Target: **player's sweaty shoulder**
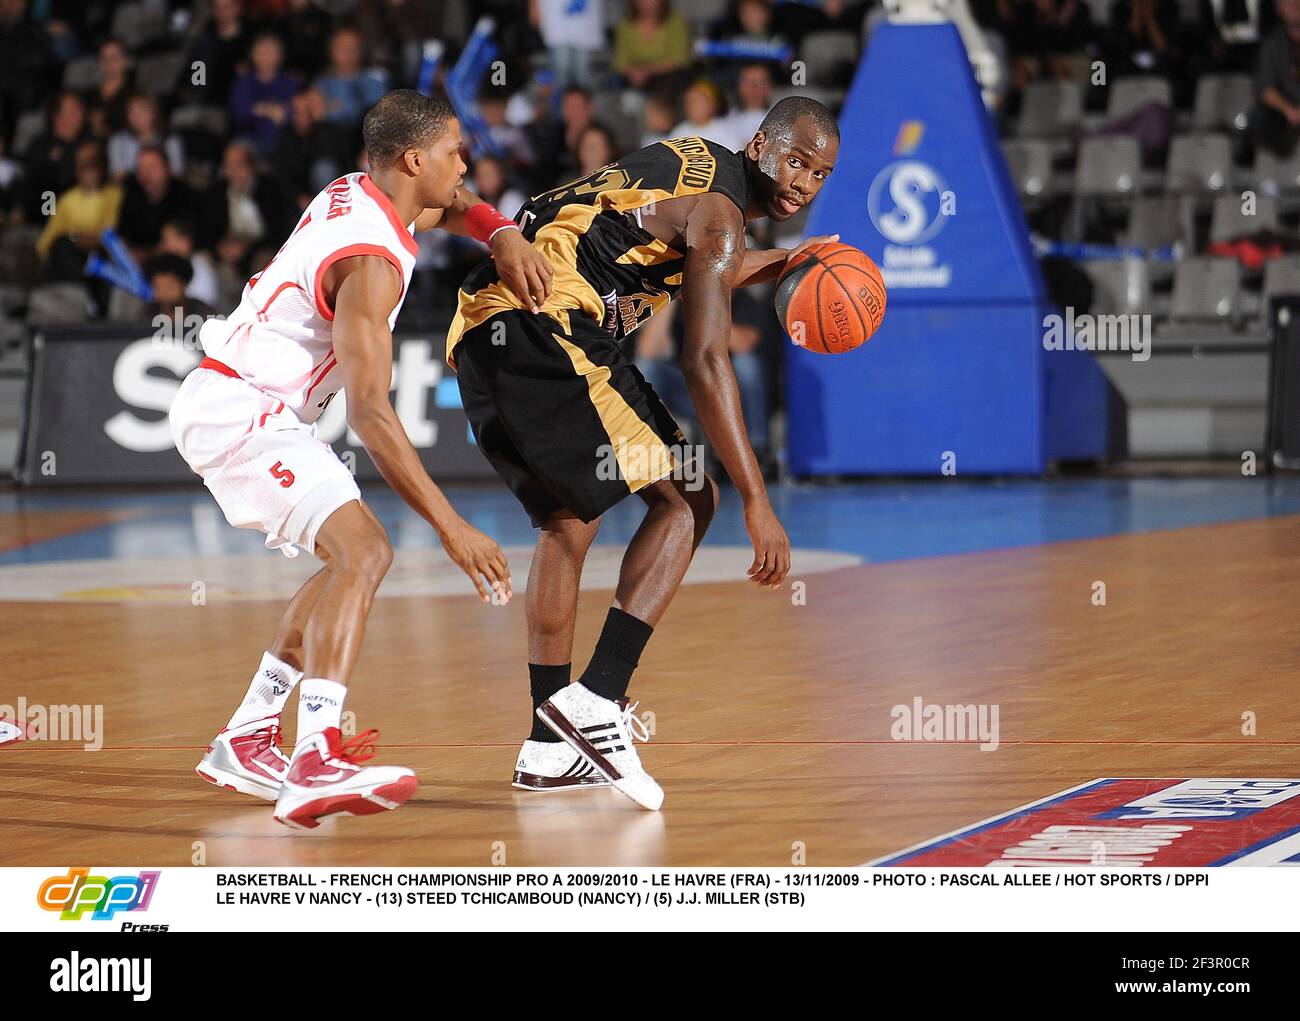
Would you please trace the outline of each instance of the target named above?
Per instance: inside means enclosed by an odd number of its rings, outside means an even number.
[[[743,221],[734,204],[723,196],[713,193],[704,193],[660,200],[642,210],[642,225],[659,239],[670,245],[690,245],[690,228],[694,225],[714,220],[732,225],[736,231],[743,234]]]
[[[696,270],[730,272],[737,267],[744,254],[744,221],[735,205],[723,196],[710,194],[699,196],[687,219],[685,234],[686,243]]]

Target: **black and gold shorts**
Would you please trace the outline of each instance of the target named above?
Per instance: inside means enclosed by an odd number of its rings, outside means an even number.
[[[671,476],[680,467],[683,433],[647,381],[622,351],[620,344],[592,319],[575,312],[560,319],[523,310],[501,311],[465,332],[454,353],[461,395],[478,446],[539,527],[555,512],[566,509],[590,523],[623,498],[654,481]]]

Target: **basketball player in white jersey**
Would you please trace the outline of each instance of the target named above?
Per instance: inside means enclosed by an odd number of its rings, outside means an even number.
[[[177,449],[210,490],[232,526],[264,530],[267,545],[294,557],[301,548],[325,564],[294,596],[242,703],[196,768],[200,776],[216,785],[276,802],[275,819],[294,827],[313,828],[324,814],[373,814],[403,804],[417,787],[411,769],[360,765],[373,755],[375,730],[344,742],[339,731],[343,703],[373,597],[392,559],[386,532],[364,502],[350,471],[316,435],[315,422],[338,392],[346,391],[349,424],[392,489],[435,528],[449,557],[468,574],[484,601],[511,596],[511,577],[499,544],[462,520],[428,476],[388,399],[392,367],[392,330],[412,275],[417,249],[412,230],[440,227],[490,243],[500,276],[532,307],[549,294],[551,269],[505,217],[464,191],[460,128],[448,103],[406,89],[387,94],[366,116],[362,128],[372,170],[340,177],[314,199],[273,261],[250,281],[230,319],[207,321],[199,334],[206,357],[183,383],[169,412]],[[300,687],[296,743],[291,759],[279,751],[280,715],[296,682]]]

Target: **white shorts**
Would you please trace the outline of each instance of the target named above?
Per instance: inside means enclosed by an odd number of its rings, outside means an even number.
[[[352,500],[360,501],[360,492],[350,471],[316,434],[315,426],[302,423],[283,403],[244,381],[209,369],[196,369],[185,378],[168,413],[177,450],[213,495],[231,526],[258,529],[267,534],[266,546],[296,557],[298,547],[314,554],[317,531],[335,510]]]

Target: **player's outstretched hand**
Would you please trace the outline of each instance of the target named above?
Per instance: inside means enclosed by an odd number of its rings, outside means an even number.
[[[786,263],[788,263],[795,259],[798,254],[815,245],[827,243],[835,243],[839,241],[840,235],[836,232],[835,234],[812,237],[805,240],[797,246],[787,252]]]
[[[540,312],[542,305],[551,293],[553,274],[553,268],[545,257],[523,238],[522,232],[516,229],[504,229],[497,232],[492,241],[493,256],[499,277],[520,300],[534,313]]]
[[[790,543],[785,531],[768,502],[765,500],[760,504],[745,507],[745,522],[755,553],[754,560],[747,572],[749,579],[761,588],[779,588],[789,571],[791,563]]]
[[[508,602],[512,595],[511,578],[505,555],[495,540],[463,521],[441,535],[442,543],[447,555],[471,578],[483,602],[492,603],[494,592],[502,602]]]

